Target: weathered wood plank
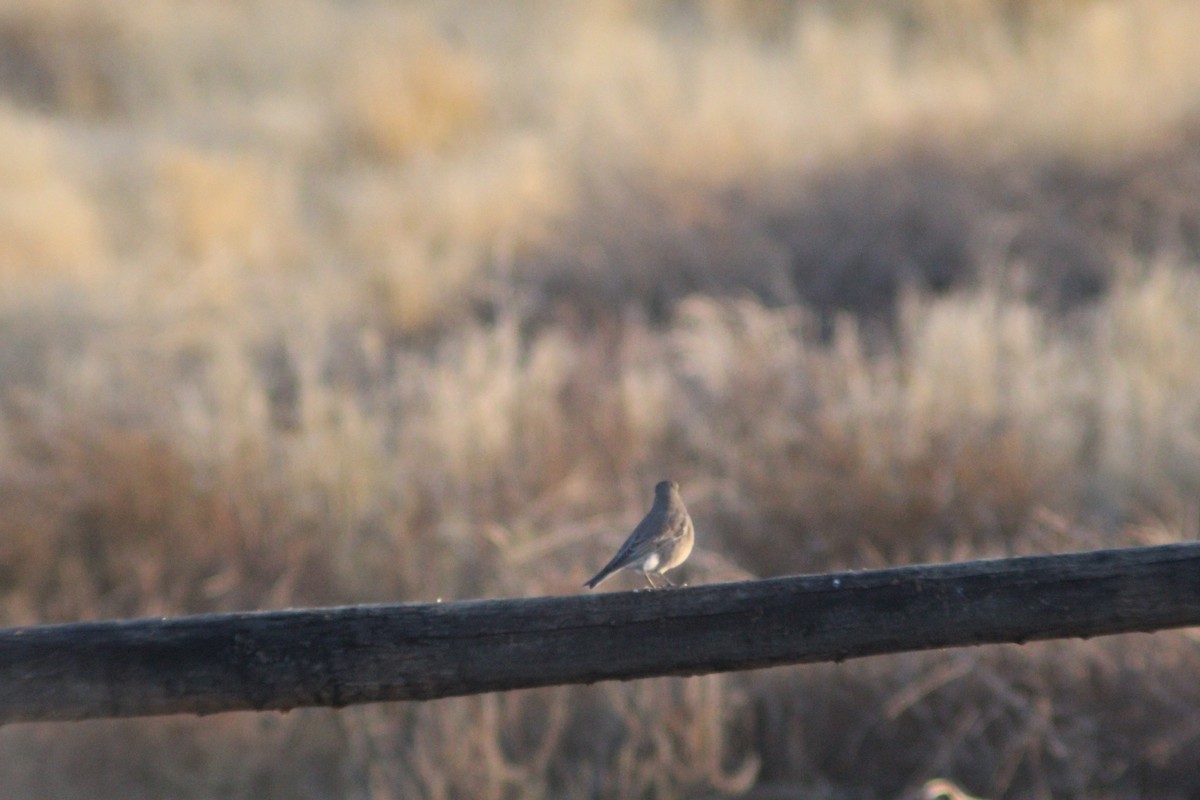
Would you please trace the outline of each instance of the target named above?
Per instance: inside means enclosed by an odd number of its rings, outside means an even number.
[[[399,604],[84,623],[0,630],[0,721],[55,720],[323,706],[431,698],[537,686],[748,669],[946,647],[1102,635],[1200,625],[1200,543],[794,577],[670,590],[428,604]]]

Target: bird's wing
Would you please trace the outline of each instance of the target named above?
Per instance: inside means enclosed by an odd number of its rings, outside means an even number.
[[[690,521],[686,513],[675,513],[670,515],[666,525],[667,529],[653,544],[655,549],[665,549],[670,547],[686,535]]]
[[[651,510],[635,528],[613,559],[614,563],[626,564],[639,561],[657,549],[660,532],[666,523],[665,514]]]

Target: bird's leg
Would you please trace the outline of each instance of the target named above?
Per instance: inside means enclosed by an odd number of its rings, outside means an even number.
[[[652,589],[656,589],[659,588],[650,577],[651,573],[645,571],[643,574]]]
[[[659,575],[665,582],[667,587],[674,588],[675,584],[664,574]]]

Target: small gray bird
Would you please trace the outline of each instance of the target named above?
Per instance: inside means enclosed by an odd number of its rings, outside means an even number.
[[[621,569],[640,570],[652,588],[659,588],[650,577],[652,573],[659,575],[669,585],[673,585],[664,573],[682,563],[688,558],[694,543],[694,526],[681,498],[678,484],[673,481],[662,481],[656,485],[653,506],[607,565],[583,586],[593,589],[613,573]]]

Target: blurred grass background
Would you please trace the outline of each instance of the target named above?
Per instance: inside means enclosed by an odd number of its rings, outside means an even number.
[[[0,21],[0,624],[292,606],[576,592],[646,509],[655,480],[678,479],[698,527],[697,550],[682,571],[690,582],[1197,539],[1200,515],[1200,7],[1187,0],[800,2],[423,2],[2,0]],[[905,797],[938,775],[989,798],[1195,798],[1200,792],[1200,636],[1188,632],[909,655],[844,664],[325,711],[0,728],[0,784],[6,797],[439,798],[785,796],[828,800]]]

